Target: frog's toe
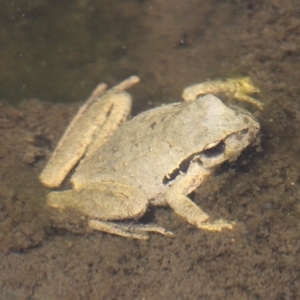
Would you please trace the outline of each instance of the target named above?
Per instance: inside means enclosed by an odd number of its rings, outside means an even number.
[[[210,231],[223,231],[221,230],[225,228],[229,229],[233,229],[235,222],[230,222],[220,219],[215,221],[210,223],[211,222],[202,222],[199,224],[197,224],[197,227],[201,229],[204,229]]]
[[[148,232],[155,232],[167,236],[172,236],[173,234],[172,232],[168,231],[164,228],[153,224],[148,225],[132,224],[120,224],[111,222],[96,220],[90,220],[88,224],[90,228],[96,230],[129,238],[133,238],[143,240],[149,239]]]
[[[130,230],[127,225],[123,224],[118,224],[110,222],[104,221],[94,220],[90,220],[88,223],[89,227],[95,230],[112,234],[124,237],[138,239],[142,240],[146,240],[150,238],[148,234],[144,232],[140,233],[136,232]]]
[[[141,224],[139,225],[132,225],[132,229],[139,232],[153,232],[161,234],[167,236],[173,236],[173,232],[169,231],[162,227],[158,226],[154,224],[141,225]]]

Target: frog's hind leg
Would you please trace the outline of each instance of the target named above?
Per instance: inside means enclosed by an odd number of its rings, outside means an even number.
[[[92,155],[95,150],[105,143],[107,139],[128,116],[131,110],[131,96],[124,91],[140,81],[137,76],[132,76],[115,87],[105,92],[106,88],[106,84],[100,84],[94,91],[90,97],[80,109],[71,122],[57,146],[46,166],[39,177],[41,182],[48,187],[58,187],[70,171],[84,155],[88,156]]]
[[[47,204],[51,207],[67,211],[72,210],[89,218],[88,226],[93,229],[117,235],[139,239],[149,239],[147,232],[156,232],[165,235],[172,235],[172,233],[161,227],[154,225],[135,225],[116,223],[110,221],[120,221],[128,219],[137,219],[144,215],[147,209],[149,203],[145,194],[137,188],[128,185],[110,181],[100,181],[102,182],[87,185],[84,189],[76,190],[70,190],[59,192],[51,192],[48,196]]]
[[[164,228],[153,224],[149,225],[127,224],[120,224],[111,222],[95,220],[90,220],[88,224],[90,228],[100,231],[125,237],[138,239],[145,240],[149,239],[148,232],[155,232],[167,236],[172,236],[173,234],[172,232],[168,231]]]

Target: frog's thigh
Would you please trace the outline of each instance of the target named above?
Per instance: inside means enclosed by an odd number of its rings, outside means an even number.
[[[131,97],[125,90],[138,82],[140,78],[132,76],[115,87],[105,93],[106,85],[102,84],[98,86],[87,101],[80,109],[68,127],[40,176],[41,183],[49,187],[58,187],[69,172],[86,152],[86,158],[91,156],[95,151],[105,143],[107,139],[128,116],[131,109]]]
[[[81,214],[90,218],[94,218],[107,221],[110,220],[121,220],[141,217],[145,212],[148,205],[148,200],[145,194],[140,190],[131,186],[111,181],[106,181],[87,185],[83,188],[78,190],[70,190],[59,192],[51,192],[48,196],[47,204],[52,207],[64,210],[73,210]]]
[[[122,236],[140,239],[148,239],[148,232],[156,232],[165,235],[172,235],[172,233],[167,231],[163,228],[155,225],[130,225],[108,222],[108,221],[129,219],[141,217],[145,212],[149,203],[147,198],[143,191],[125,184],[121,184],[116,182],[109,181],[107,182],[101,182],[97,184],[91,184],[80,190],[71,190],[60,192],[52,192],[49,194],[47,204],[52,207],[64,210],[74,210],[90,218],[89,226],[94,229]]]
[[[197,227],[198,228],[213,231],[220,231],[224,228],[232,229],[234,224],[221,220],[217,220],[213,222],[209,222],[207,221],[209,217],[207,214],[190,199],[185,195],[189,193],[190,187],[198,180],[202,181],[203,179],[198,175],[188,174],[182,178],[173,185],[170,189],[166,195],[166,199],[170,207],[179,215],[189,223]]]

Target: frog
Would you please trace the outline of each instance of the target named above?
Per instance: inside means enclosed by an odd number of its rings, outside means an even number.
[[[99,84],[72,120],[39,177],[40,181],[48,188],[60,188],[67,176],[72,185],[70,189],[51,191],[47,197],[47,206],[62,212],[73,212],[86,219],[89,229],[134,239],[147,240],[152,232],[171,237],[174,233],[156,224],[143,224],[139,222],[150,206],[168,206],[180,217],[191,225],[201,230],[216,231],[235,228],[235,222],[221,219],[213,220],[188,196],[194,191],[225,161],[235,161],[244,149],[252,143],[259,134],[260,126],[255,117],[247,110],[239,106],[225,103],[213,94],[222,92],[237,100],[249,102],[261,110],[262,104],[248,95],[258,91],[248,77],[226,81],[209,81],[187,87],[183,93],[183,101],[163,105],[147,110],[130,119],[132,97],[126,90],[140,81],[139,77],[132,76],[108,90],[105,84]]]

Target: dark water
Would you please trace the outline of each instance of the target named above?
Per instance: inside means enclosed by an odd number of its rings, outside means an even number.
[[[0,243],[0,299],[285,299],[297,299],[300,293],[299,264],[300,241],[299,226],[300,215],[299,204],[299,71],[299,5],[297,1],[264,1],[257,3],[250,1],[213,1],[200,3],[196,1],[100,1],[7,1],[0,6],[1,33],[0,38],[0,99],[8,101],[0,106]],[[141,76],[141,83],[130,90],[134,100],[134,113],[153,106],[178,100],[184,87],[204,80],[242,75],[250,76],[261,90],[260,100],[266,104],[264,112],[255,112],[262,127],[261,148],[245,153],[238,164],[212,178],[195,192],[194,201],[214,218],[222,218],[238,222],[234,230],[214,233],[197,230],[181,220],[168,208],[150,210],[150,219],[175,233],[174,239],[153,234],[148,242],[136,241],[99,233],[86,232],[82,220],[60,217],[45,206],[46,189],[42,188],[37,178],[49,153],[44,149],[52,148],[78,107],[74,102],[83,101],[100,81],[112,85],[133,74]],[[63,102],[67,104],[49,104],[44,101]],[[20,104],[16,108],[9,104]]]

